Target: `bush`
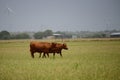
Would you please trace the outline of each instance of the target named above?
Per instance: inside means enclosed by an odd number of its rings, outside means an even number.
[[[0,34],[0,39],[2,40],[6,40],[10,39],[10,33],[7,31],[1,31]]]
[[[30,36],[26,33],[18,33],[20,34],[12,35],[11,38],[14,39],[30,39]]]
[[[42,39],[43,37],[52,36],[53,34],[52,30],[46,30],[43,32],[37,32],[33,35],[35,39]]]
[[[42,39],[43,37],[43,32],[37,32],[33,35],[35,39]]]

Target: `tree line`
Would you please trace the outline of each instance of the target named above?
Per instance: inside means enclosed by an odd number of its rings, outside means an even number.
[[[0,34],[0,40],[4,40],[15,39],[30,39],[30,36],[26,33],[13,34],[9,34],[11,33],[7,31],[1,31]]]
[[[115,32],[120,32],[120,30],[112,30],[98,31],[94,32],[88,31],[78,31],[74,32],[64,31],[60,31],[54,32],[51,30],[47,30],[43,31],[33,32],[32,34],[28,32],[16,33],[12,33],[5,30],[6,31],[1,31],[0,34],[0,40],[4,40],[15,39],[32,39],[30,38],[40,39],[47,38],[49,36],[54,36],[54,34],[60,34],[60,36],[56,36],[56,38],[75,38],[73,37],[78,38],[104,38],[109,37],[110,33]]]
[[[32,36],[29,32],[15,33],[11,33],[7,31],[1,31],[0,34],[0,40],[4,40],[15,39],[32,39],[30,38],[40,39],[47,38],[49,36],[53,36],[53,34],[61,34],[62,35],[61,38],[71,38],[72,35],[64,32],[59,31],[55,32],[54,32],[51,30],[47,30],[43,31],[33,32]]]

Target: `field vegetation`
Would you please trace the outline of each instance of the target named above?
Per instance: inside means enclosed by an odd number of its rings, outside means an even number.
[[[67,43],[69,50],[64,50],[62,51],[63,55],[62,59],[59,54],[56,54],[55,58],[54,59],[52,54],[50,54],[50,58],[39,58],[39,54],[37,53],[36,52],[35,57],[36,58],[32,59],[30,54],[29,47],[30,40],[1,40],[0,43],[0,80],[120,80],[120,39],[83,39],[71,40],[69,39],[64,41]],[[50,41],[61,42],[61,40],[44,40],[46,41]],[[43,40],[37,40],[40,41],[45,41]]]

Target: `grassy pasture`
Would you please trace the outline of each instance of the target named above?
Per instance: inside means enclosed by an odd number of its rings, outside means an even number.
[[[29,40],[16,40],[0,41],[0,80],[120,80],[120,41],[118,38],[117,40],[111,39],[86,39],[82,40],[65,40],[68,42],[66,42],[68,46],[69,50],[63,50],[63,58],[60,57],[57,53],[54,59],[53,58],[52,54],[50,54],[50,58],[38,58],[39,54],[36,53],[34,59],[31,58],[29,50]]]

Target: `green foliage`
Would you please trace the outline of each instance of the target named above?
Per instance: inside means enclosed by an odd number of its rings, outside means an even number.
[[[55,58],[54,59],[52,54],[50,54],[50,58],[38,58],[39,54],[37,53],[35,54],[35,58],[33,59],[31,58],[29,50],[29,41],[21,40],[9,40],[7,41],[0,41],[0,80],[16,80],[20,79],[21,80],[119,80],[120,78],[120,53],[120,43],[119,39],[118,41],[111,40],[113,41],[106,40],[102,41],[98,40],[92,41],[93,40],[79,41],[75,42],[75,41],[70,42],[66,42],[68,46],[69,50],[64,50],[62,51],[63,55],[63,58],[61,58],[59,54],[56,54]]]
[[[12,35],[11,38],[14,39],[30,39],[30,36],[26,33],[18,33],[20,34]]]
[[[42,39],[44,37],[43,32],[37,32],[34,34],[34,38],[37,39]]]
[[[46,30],[43,32],[44,36],[45,37],[50,36],[54,35],[53,34],[52,30]]]
[[[43,32],[37,32],[34,34],[34,38],[37,39],[42,39],[43,37],[52,36],[53,34],[52,30],[46,30]]]
[[[30,36],[26,33],[22,33],[12,34],[12,35],[7,31],[1,31],[0,34],[0,39],[2,40],[15,39],[30,39]]]
[[[5,40],[11,39],[10,38],[10,33],[7,31],[1,31],[0,34],[0,39]]]

